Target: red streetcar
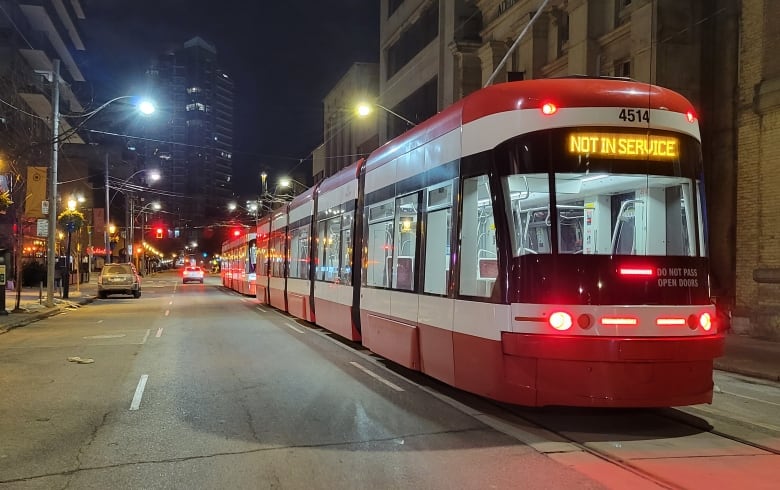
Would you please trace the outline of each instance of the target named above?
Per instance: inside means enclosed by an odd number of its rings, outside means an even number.
[[[370,156],[320,183],[259,224],[257,299],[358,342],[383,357],[464,390],[504,402],[532,406],[662,407],[712,402],[712,360],[723,353],[723,339],[713,322],[716,310],[710,301],[703,171],[699,128],[691,103],[677,93],[656,86],[622,79],[566,78],[503,83],[479,90],[373,152]]]

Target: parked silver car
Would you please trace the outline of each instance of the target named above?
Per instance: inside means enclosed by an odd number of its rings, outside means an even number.
[[[141,280],[134,265],[130,263],[120,263],[116,264],[105,264],[98,277],[97,282],[98,291],[97,292],[99,298],[105,298],[111,294],[122,294],[131,295],[135,298],[141,297]]]

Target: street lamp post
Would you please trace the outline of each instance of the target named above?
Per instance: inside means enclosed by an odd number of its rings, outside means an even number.
[[[375,102],[373,103],[362,102],[358,105],[356,110],[359,117],[364,117],[368,115],[372,112],[372,107],[377,107],[396,117],[407,123],[411,128],[417,125],[407,118],[382,105]]]
[[[143,275],[147,272],[144,242],[145,233],[146,217],[147,208],[151,207],[154,211],[158,211],[162,208],[159,202],[150,202],[143,206],[137,213],[132,216],[131,226],[134,228],[135,224],[135,219],[140,216],[141,220],[141,240],[142,246],[139,252],[139,260],[138,267]],[[134,240],[131,240],[131,247],[134,247]]]
[[[56,257],[55,243],[55,233],[57,221],[57,193],[58,149],[60,142],[59,125],[60,113],[59,109],[60,89],[60,59],[53,59],[52,80],[53,84],[52,91],[52,131],[51,166],[48,199],[48,213],[47,256],[47,288],[46,307],[54,307],[54,281]],[[124,99],[131,98],[135,96],[120,96],[106,102],[92,111],[81,116],[89,119],[112,103]],[[138,104],[139,111],[147,115],[154,112],[154,107],[149,101],[143,101]],[[108,211],[106,208],[106,224],[109,220]],[[108,156],[106,156],[106,169],[108,166]]]
[[[52,128],[53,136],[52,140],[51,159],[50,185],[49,192],[47,247],[47,294],[46,305],[50,307],[54,306],[54,285],[55,263],[56,258],[55,253],[55,237],[57,212],[56,208],[57,186],[58,148],[59,128],[59,94],[60,72],[60,59],[53,59],[53,66],[52,114]]]
[[[158,170],[144,169],[138,170],[122,181],[117,185],[110,185],[108,158],[106,154],[105,173],[105,178],[106,222],[109,223],[110,209],[110,195],[109,191],[113,188],[116,191],[122,193],[126,196],[131,192],[127,187],[131,180],[136,176],[142,173],[148,173],[149,180],[156,181],[161,178]],[[128,241],[132,244],[134,239],[133,234],[134,221],[130,223],[126,223],[126,230],[125,241]],[[109,236],[106,234],[106,263],[111,263],[112,252],[110,248]],[[133,262],[133,252],[131,247],[128,254],[128,261]],[[131,208],[134,203],[133,198],[129,196],[128,201]],[[126,218],[134,217],[132,208]]]

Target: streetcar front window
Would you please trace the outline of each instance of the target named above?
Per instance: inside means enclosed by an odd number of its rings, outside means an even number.
[[[631,255],[642,256],[706,256],[706,225],[702,209],[702,184],[694,177],[700,175],[701,163],[700,145],[693,138],[665,132],[640,133],[609,128],[603,130],[573,128],[540,132],[508,142],[498,153],[497,160],[507,164],[511,174],[501,178],[514,257],[535,254]]]
[[[696,256],[693,213],[691,209],[692,200],[690,179],[670,176],[603,174],[594,176],[573,174],[555,174],[558,242],[558,252],[564,254],[666,256]]]

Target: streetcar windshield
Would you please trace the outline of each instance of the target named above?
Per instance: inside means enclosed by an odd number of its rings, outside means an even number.
[[[507,175],[503,180],[514,257],[532,254],[554,254],[665,256],[705,256],[703,221],[701,214],[701,183],[694,178],[699,160],[697,143],[691,139],[684,144],[675,139],[674,158],[664,155],[665,161],[597,155],[572,155],[564,151],[552,152],[552,163],[537,146],[563,146],[567,133],[560,131],[550,137],[506,145],[515,170],[524,167],[532,172]],[[535,162],[532,156],[539,154],[544,162]],[[556,169],[553,173],[539,170]]]

